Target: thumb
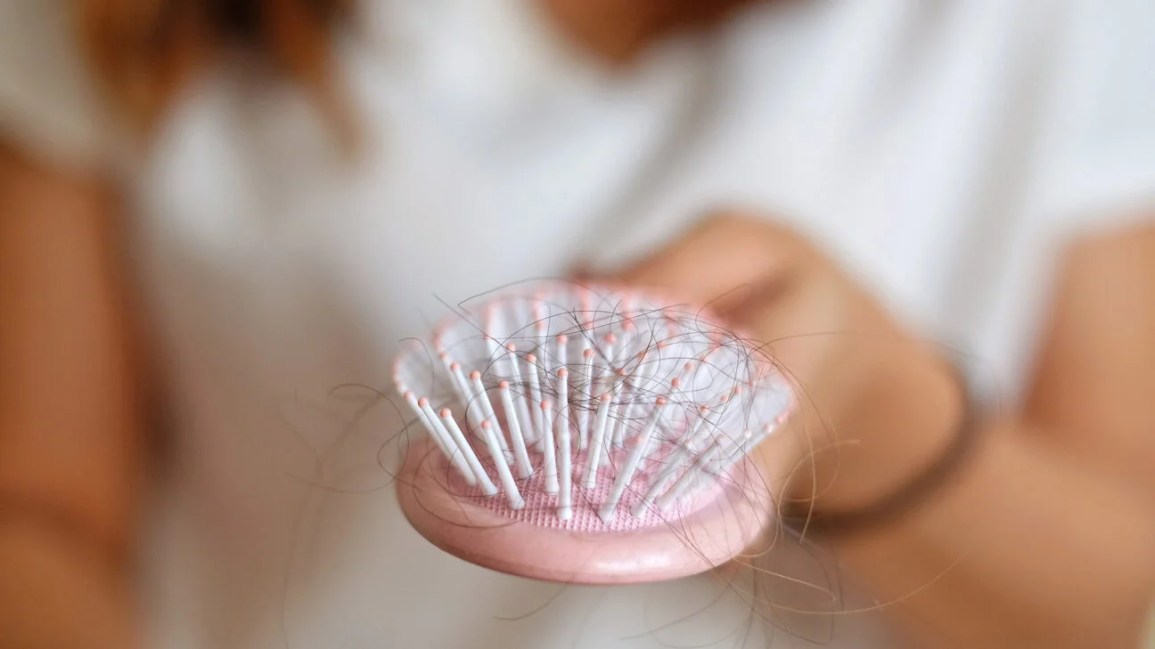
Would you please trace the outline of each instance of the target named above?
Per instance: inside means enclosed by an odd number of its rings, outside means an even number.
[[[749,299],[752,290],[759,292],[790,274],[806,256],[797,236],[760,219],[732,214],[722,214],[708,217],[671,244],[622,271],[614,279],[632,285],[659,289],[693,303],[709,305],[721,314],[737,309]]]

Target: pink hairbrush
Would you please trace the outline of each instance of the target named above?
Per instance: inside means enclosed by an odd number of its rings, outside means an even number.
[[[680,311],[637,292],[554,283],[509,289],[436,328],[429,341],[412,341],[395,361],[395,385],[427,435],[412,440],[397,484],[401,505],[409,521],[429,541],[460,558],[507,573],[568,583],[627,583],[664,580],[701,572],[729,561],[753,543],[775,518],[771,493],[746,454],[787,419],[795,399],[788,383],[768,360],[735,335],[697,312]]]

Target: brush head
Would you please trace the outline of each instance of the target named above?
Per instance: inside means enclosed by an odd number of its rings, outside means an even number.
[[[414,427],[428,433],[411,443],[397,486],[403,511],[417,530],[436,545],[468,561],[514,574],[571,583],[624,583],[667,579],[701,572],[728,561],[748,547],[772,522],[774,509],[768,485],[746,455],[787,419],[794,402],[788,383],[764,355],[699,311],[666,304],[659,298],[626,290],[555,283],[511,288],[438,326],[428,341],[414,341],[395,361],[396,386],[414,416]]]

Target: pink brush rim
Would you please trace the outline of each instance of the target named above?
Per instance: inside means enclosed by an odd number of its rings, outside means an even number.
[[[511,520],[445,491],[441,480],[447,470],[445,457],[434,449],[427,438],[412,444],[396,485],[402,510],[413,527],[427,540],[455,557],[505,573],[548,581],[579,584],[624,584],[662,581],[697,574],[725,564],[753,545],[774,519],[773,501],[767,490],[734,483],[719,489],[717,498],[689,515],[672,521],[668,526],[625,532],[589,533],[554,529]]]

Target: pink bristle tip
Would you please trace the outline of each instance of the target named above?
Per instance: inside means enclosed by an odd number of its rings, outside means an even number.
[[[404,349],[404,364],[391,367],[395,395],[403,395],[414,411],[428,413],[428,436],[408,451],[405,479],[397,481],[402,508],[416,529],[440,547],[476,563],[515,574],[580,583],[631,583],[693,574],[730,560],[772,521],[774,508],[760,490],[744,489],[744,470],[727,468],[758,441],[774,433],[787,414],[763,379],[773,373],[742,354],[745,348],[722,327],[690,327],[661,306],[668,298],[607,287],[551,286],[546,289],[497,297],[474,312],[483,318],[457,317],[432,331],[433,373],[410,373],[410,366],[429,357],[422,348]],[[441,379],[447,378],[456,406],[431,410],[431,397],[416,398],[416,393],[444,397]],[[690,545],[669,532],[672,519],[692,537]],[[641,410],[646,411],[646,444],[636,431]],[[599,532],[597,551],[591,556],[586,531]],[[534,339],[518,343],[509,339],[509,332],[529,333]],[[757,506],[736,506],[750,499],[752,490],[758,493]],[[488,381],[479,359],[494,363]],[[743,420],[744,415],[758,413],[762,421]],[[427,451],[437,444],[442,454],[431,457]],[[716,454],[697,464],[695,455]],[[683,425],[682,406],[692,415]],[[538,479],[550,474],[554,487]],[[651,570],[656,556],[664,567]],[[628,453],[639,457],[627,466]]]

